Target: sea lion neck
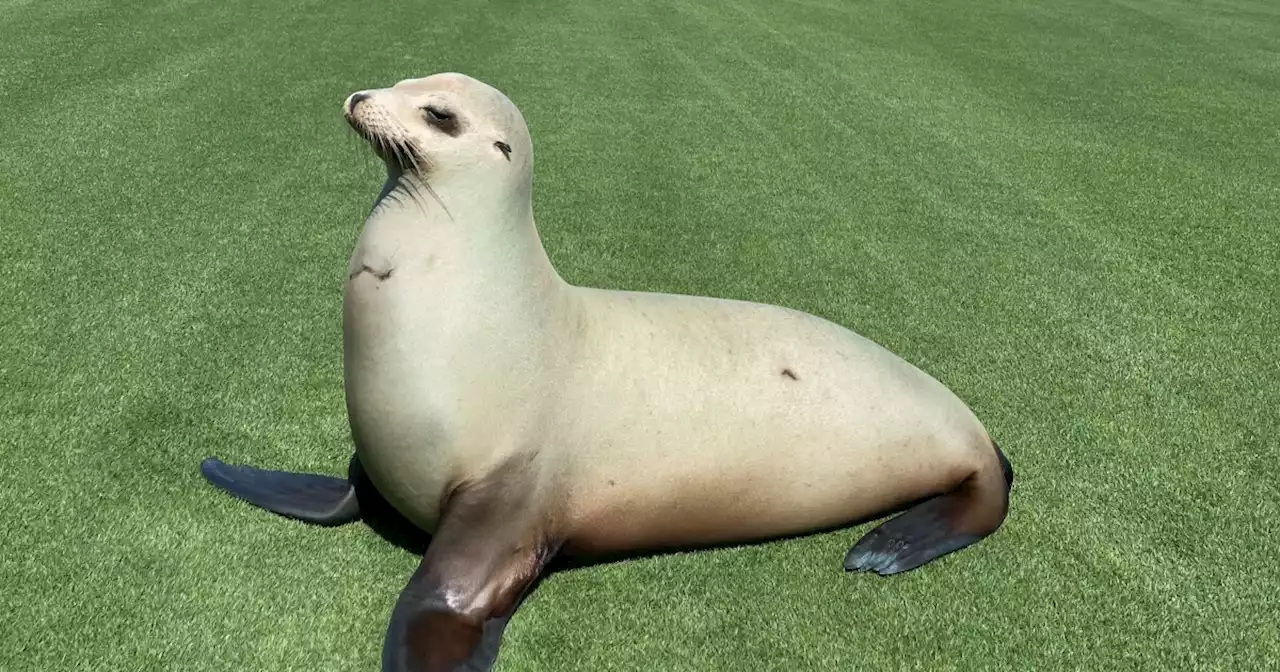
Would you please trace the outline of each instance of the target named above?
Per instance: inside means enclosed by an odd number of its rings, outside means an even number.
[[[456,276],[449,286],[457,286],[456,279],[467,278],[475,291],[482,291],[492,300],[513,303],[552,299],[552,294],[563,293],[569,287],[552,265],[538,233],[529,199],[522,194],[505,198],[496,197],[479,188],[467,188],[465,184],[419,180],[411,176],[390,174],[364,225],[352,262],[373,250],[378,256],[423,262],[429,258],[434,273],[447,273]]]

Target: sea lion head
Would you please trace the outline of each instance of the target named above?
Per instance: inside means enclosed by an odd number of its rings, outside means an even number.
[[[405,176],[438,188],[443,184],[452,191],[460,189],[481,198],[528,196],[532,171],[532,146],[527,126],[518,108],[498,89],[460,73],[442,73],[420,78],[402,80],[390,88],[361,90],[348,96],[343,105],[344,116],[353,129],[366,140],[387,165],[389,177],[397,180]]]

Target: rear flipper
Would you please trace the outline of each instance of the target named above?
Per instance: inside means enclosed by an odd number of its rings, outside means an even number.
[[[244,465],[228,465],[213,457],[208,457],[200,465],[202,474],[214,485],[236,497],[273,512],[310,523],[327,526],[338,526],[360,519],[360,510],[354,485],[349,479],[313,474],[283,472],[266,470]],[[353,473],[359,470],[353,458]]]
[[[1007,459],[996,447],[999,470],[989,469],[972,474],[951,492],[928,499],[873,529],[855,544],[846,555],[844,566],[847,571],[871,571],[886,576],[914,569],[944,555],[967,547],[994,532],[1003,521],[1008,509],[1008,495],[1013,479],[1013,473]]]

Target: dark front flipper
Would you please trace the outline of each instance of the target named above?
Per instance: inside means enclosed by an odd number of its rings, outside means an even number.
[[[988,536],[1000,526],[1007,513],[1013,474],[1010,464],[997,447],[994,460],[983,469],[971,474],[950,492],[924,501],[873,529],[855,544],[846,555],[843,566],[850,571],[873,571],[883,576],[895,574],[914,569],[944,555],[964,548]]]
[[[228,465],[211,456],[201,463],[201,472],[212,484],[233,495],[260,507],[282,515],[318,525],[334,526],[348,523],[360,519],[360,509],[353,484],[347,479],[316,474],[296,473],[266,470],[244,465]]]
[[[494,666],[505,625],[556,551],[543,535],[543,522],[510,493],[492,492],[486,495],[473,490],[456,492],[446,504],[438,531],[432,539],[420,565],[394,607],[383,648],[383,672],[488,672]]]

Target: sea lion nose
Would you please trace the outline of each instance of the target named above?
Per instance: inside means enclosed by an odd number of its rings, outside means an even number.
[[[348,113],[354,112],[356,105],[362,101],[370,97],[368,93],[358,92],[351,95],[348,99],[346,108]]]

